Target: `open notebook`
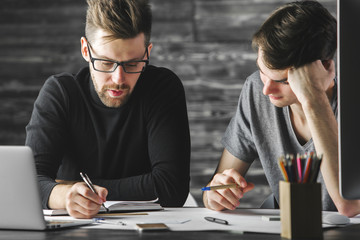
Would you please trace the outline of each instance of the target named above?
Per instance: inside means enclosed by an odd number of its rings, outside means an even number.
[[[152,211],[163,210],[163,209],[160,204],[156,203],[155,202],[159,199],[154,199],[156,200],[146,201],[108,201],[103,204],[109,209],[109,212],[135,212]],[[58,209],[54,210],[50,209],[43,209],[44,215],[52,216],[63,215],[68,215],[67,211],[64,209]],[[102,206],[99,212],[101,213],[105,213],[107,211],[105,211]]]
[[[0,146],[0,191],[1,195],[0,200],[0,229],[41,230],[77,226],[92,223],[92,220],[81,220],[73,219],[66,221],[46,221],[43,214],[42,210],[39,187],[38,186],[35,164],[32,151],[29,147],[23,146]]]

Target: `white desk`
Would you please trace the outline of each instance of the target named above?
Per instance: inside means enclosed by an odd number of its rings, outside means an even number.
[[[162,211],[157,211],[149,212],[145,215],[124,215],[108,217],[104,218],[109,222],[114,224],[93,224],[82,228],[95,229],[102,229],[135,230],[135,223],[164,223],[173,231],[212,231],[217,230],[235,232],[264,233],[277,234],[281,234],[281,226],[280,221],[264,221],[261,216],[275,215],[279,215],[279,210],[269,209],[237,209],[233,211],[226,211],[218,212],[203,208],[166,208]],[[226,220],[229,224],[227,225],[210,222],[203,218],[207,216]],[[352,218],[350,223],[360,223],[360,215],[356,218]],[[333,227],[335,226],[322,224],[324,228]],[[323,214],[335,214],[332,212],[323,212]]]

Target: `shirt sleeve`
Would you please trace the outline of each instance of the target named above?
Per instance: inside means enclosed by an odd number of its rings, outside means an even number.
[[[187,111],[185,95],[183,86],[175,74],[169,74],[169,79],[157,87],[160,89],[155,89],[156,94],[151,98],[151,102],[148,106],[146,115],[149,116],[147,127],[148,131],[149,155],[152,166],[152,177],[157,195],[161,204],[168,206],[182,206],[187,198],[189,190],[190,172],[190,137]]]
[[[53,75],[45,83],[39,93],[39,95],[34,104],[32,115],[30,121],[26,127],[26,140],[25,144],[33,150],[38,177],[40,191],[42,198],[42,204],[43,208],[48,208],[48,200],[53,187],[57,184],[55,181],[57,171],[61,163],[63,153],[63,149],[61,147],[66,145],[65,137],[64,125],[66,121],[64,111],[65,106],[60,103],[59,99],[63,92],[61,88],[57,83],[56,79]]]
[[[252,163],[258,156],[254,142],[253,135],[252,123],[251,119],[252,111],[252,87],[251,83],[248,78],[245,82],[241,91],[235,115],[232,118],[225,132],[221,142],[226,149],[234,156],[239,159],[248,163]]]

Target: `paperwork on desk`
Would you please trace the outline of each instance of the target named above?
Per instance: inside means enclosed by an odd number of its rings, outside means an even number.
[[[247,232],[260,233],[281,234],[281,225],[280,221],[266,221],[263,216],[275,216],[280,214],[279,210],[267,209],[237,209],[233,211],[224,211],[220,212],[214,211],[204,208],[185,208],[166,208],[162,211],[149,212],[143,215],[123,215],[106,217],[102,223],[94,223],[94,224],[82,227],[82,228],[103,229],[134,230],[137,223],[163,223],[167,225],[171,231],[212,231],[216,230],[243,233]],[[204,219],[205,216],[219,218],[228,221],[228,225],[210,222]],[[360,216],[356,218],[351,218],[351,223],[360,223]],[[324,224],[323,228],[334,227],[334,226]],[[327,212],[323,212],[323,214],[327,214]]]
[[[159,203],[154,203],[159,199],[154,199],[156,200],[144,201],[105,201],[104,206],[108,209],[109,213],[118,213],[116,212],[124,213],[129,212],[150,211],[154,211],[163,210],[163,209]],[[46,216],[55,216],[68,215],[67,210],[65,209],[43,209],[43,214]],[[102,206],[99,212],[102,213],[107,213],[105,209]]]

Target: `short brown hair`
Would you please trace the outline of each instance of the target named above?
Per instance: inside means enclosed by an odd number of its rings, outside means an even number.
[[[109,40],[135,38],[139,33],[144,33],[145,37],[145,47],[149,44],[151,35],[152,15],[150,6],[147,0],[87,0],[88,6],[86,20],[85,34],[89,41],[94,41],[94,34],[99,28],[111,34],[105,37]]]
[[[328,60],[333,58],[335,54],[337,43],[337,26],[336,19],[319,3],[315,1],[299,1],[286,4],[274,11],[268,19],[263,24],[253,37],[252,44],[255,50],[261,49],[264,54],[264,62],[268,68],[282,70],[291,67],[299,67],[316,60]]]

